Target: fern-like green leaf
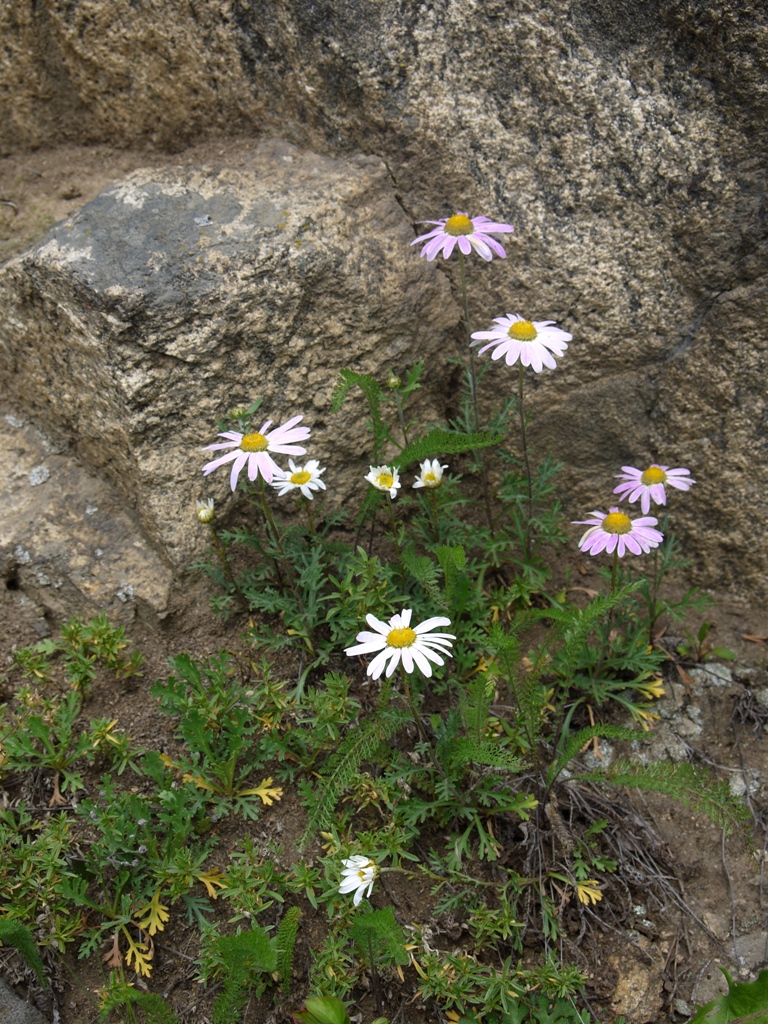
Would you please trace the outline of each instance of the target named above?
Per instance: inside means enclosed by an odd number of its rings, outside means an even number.
[[[418,556],[412,546],[403,551],[402,556],[403,565],[407,573],[425,590],[432,600],[439,604],[445,604],[438,583],[439,567],[427,556]]]
[[[340,370],[339,379],[334,389],[331,402],[331,412],[339,412],[350,389],[356,385],[360,387],[368,401],[374,438],[371,456],[374,461],[378,460],[385,440],[387,436],[387,429],[381,418],[380,407],[383,394],[381,387],[375,379],[369,374],[356,372],[349,369]]]
[[[574,776],[580,780],[607,783],[611,785],[664,793],[696,811],[705,814],[728,834],[736,830],[741,830],[749,819],[748,809],[730,794],[728,783],[718,781],[707,769],[684,762],[659,761],[647,764],[619,760],[606,768]]]
[[[283,992],[287,994],[290,990],[293,970],[293,954],[301,912],[298,907],[292,907],[285,914],[278,929],[274,942],[276,954],[276,966],[281,980]]]
[[[571,606],[562,608],[554,606],[546,611],[546,617],[553,619],[557,626],[556,634],[562,637],[562,650],[558,659],[567,681],[575,673],[580,660],[584,645],[590,634],[612,609],[623,602],[644,584],[640,580],[618,588],[608,595],[598,595],[583,610]]]
[[[144,1012],[147,1024],[178,1024],[178,1018],[162,997],[154,993],[137,991],[131,984],[117,980],[113,973],[111,982],[105,989],[99,1017],[100,1022],[110,1020],[114,1011],[119,1014],[120,1019],[136,1020],[136,1015],[133,1008],[138,1007]]]
[[[465,738],[454,741],[452,752],[455,764],[465,765],[473,762],[477,764],[504,769],[517,775],[528,766],[523,760],[511,754],[499,744],[490,742],[486,740],[480,741]]]
[[[394,460],[396,466],[401,470],[413,463],[442,456],[448,456],[498,445],[503,441],[503,435],[486,431],[464,434],[435,429],[424,437],[408,445]]]
[[[178,1024],[178,1018],[159,994],[147,992],[135,992],[126,998],[127,1003],[140,1007],[146,1015],[147,1024]]]
[[[491,703],[494,698],[496,686],[495,680],[486,676],[481,673],[470,680],[461,693],[459,700],[459,708],[463,725],[473,740],[479,743],[483,741]]]
[[[317,786],[313,787],[313,801],[309,808],[307,827],[299,844],[302,849],[317,832],[329,826],[337,803],[346,788],[350,785],[362,763],[373,755],[380,744],[391,738],[411,717],[409,712],[399,709],[388,709],[350,729],[339,747],[324,766],[324,773]]]
[[[463,546],[459,545],[453,547],[441,545],[437,547],[436,553],[445,578],[445,593],[448,604],[455,609],[455,613],[460,614],[463,610],[469,598],[472,585],[465,570],[466,556]]]
[[[630,741],[636,738],[637,732],[631,728],[627,727],[598,724],[584,728],[571,736],[563,751],[550,766],[545,784],[550,787],[562,771],[573,758],[577,756],[587,743],[594,738],[618,739]]]
[[[361,914],[356,917],[349,929],[349,935],[358,947],[362,956],[371,967],[371,955],[381,967],[396,964],[404,965],[409,963],[410,959],[405,947],[405,941],[402,929],[397,923],[391,906],[365,914]]]
[[[47,987],[48,983],[45,973],[44,966],[30,929],[17,920],[3,917],[0,921],[0,942],[16,949],[22,956],[28,965],[35,973],[42,987]]]
[[[255,924],[252,930],[233,935],[217,937],[214,941],[214,949],[223,966],[224,988],[215,1001],[212,1017],[213,1024],[234,1024],[248,997],[249,990],[253,987],[259,973],[276,971],[277,965],[277,955],[266,931]]]

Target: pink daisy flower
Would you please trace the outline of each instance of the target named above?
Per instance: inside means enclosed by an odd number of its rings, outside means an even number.
[[[603,551],[610,553],[617,551],[619,557],[623,557],[627,551],[637,555],[648,552],[659,545],[663,539],[663,534],[654,528],[659,521],[653,517],[647,517],[634,520],[614,507],[606,514],[596,510],[590,514],[594,517],[583,521],[572,521],[576,524],[589,525],[590,529],[584,533],[579,542],[580,550],[596,555]]]
[[[202,471],[207,475],[222,465],[232,462],[230,484],[232,491],[236,489],[239,474],[247,464],[248,479],[254,481],[260,474],[268,484],[278,475],[282,477],[282,472],[269,453],[292,455],[306,455],[306,449],[291,443],[308,439],[310,435],[310,428],[294,426],[304,417],[299,415],[267,433],[273,421],[267,420],[258,432],[243,434],[233,431],[221,432],[218,436],[226,438],[225,442],[204,446],[203,451],[213,451],[228,448],[233,449],[205,465]]]
[[[492,359],[496,360],[504,356],[507,364],[511,366],[519,360],[523,366],[531,366],[537,373],[542,371],[543,367],[556,368],[555,356],[561,356],[568,347],[567,342],[572,339],[572,335],[554,326],[555,321],[532,322],[516,315],[510,314],[505,317],[494,318],[494,322],[498,326],[487,331],[473,332],[471,345],[477,345],[484,341],[489,342],[479,350],[479,355],[493,347]]]
[[[686,492],[695,481],[690,476],[690,470],[682,468],[670,469],[666,466],[654,464],[643,471],[629,466],[622,466],[623,472],[615,476],[622,481],[614,490],[614,493],[633,504],[640,497],[642,513],[647,514],[650,510],[651,499],[656,505],[666,505],[665,484]]]
[[[473,248],[483,260],[490,262],[495,254],[501,258],[507,257],[503,246],[489,233],[510,232],[515,231],[512,225],[497,223],[483,216],[471,218],[465,212],[458,212],[449,218],[442,220],[429,220],[422,222],[437,225],[434,229],[411,242],[412,245],[424,242],[420,255],[431,261],[442,251],[444,258],[448,259],[457,244],[461,253],[468,256]]]

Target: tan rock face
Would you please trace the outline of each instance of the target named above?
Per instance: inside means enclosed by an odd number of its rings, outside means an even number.
[[[9,315],[0,332],[0,378],[26,410],[74,445],[75,451],[118,486],[148,532],[177,566],[183,568],[203,538],[195,518],[195,498],[210,493],[219,501],[230,495],[226,468],[204,480],[200,469],[213,456],[204,452],[230,408],[264,397],[259,415],[277,425],[300,413],[313,433],[307,453],[326,464],[330,499],[338,505],[364,490],[368,448],[367,406],[354,394],[339,416],[329,417],[330,398],[340,369],[348,366],[383,376],[426,357],[438,364],[420,409],[425,421],[441,416],[434,402],[448,371],[439,356],[458,317],[446,280],[409,250],[411,231],[379,160],[360,157],[346,163],[299,152],[285,143],[260,146],[247,172],[207,169],[138,173],[105,191],[71,219],[58,225],[37,248],[3,268],[0,285]]]
[[[176,147],[211,129],[279,135],[315,152],[377,154],[390,171],[378,179],[385,206],[395,193],[411,221],[466,209],[513,222],[518,227],[506,263],[471,268],[472,319],[483,327],[505,312],[558,320],[575,338],[559,370],[536,379],[533,404],[539,451],[551,448],[565,463],[566,509],[572,517],[609,503],[614,474],[622,464],[688,466],[698,481],[694,492],[675,501],[673,527],[683,540],[700,582],[768,595],[768,550],[763,541],[768,520],[768,407],[765,396],[768,233],[765,200],[765,160],[768,117],[768,13],[759,0],[730,0],[706,7],[691,0],[573,0],[555,5],[538,0],[451,0],[405,5],[392,0],[329,4],[308,0],[134,3],[129,0],[20,0],[0,8],[0,27],[8,56],[0,71],[6,106],[0,129],[6,148],[59,138]],[[497,392],[513,386],[499,370]]]
[[[41,635],[47,635],[46,615],[61,620],[77,614],[87,618],[104,609],[115,622],[129,622],[139,610],[162,618],[168,606],[173,574],[171,566],[149,545],[134,517],[126,511],[123,497],[5,405],[0,410],[0,502],[3,512],[0,522],[0,577],[13,593],[24,615]]]

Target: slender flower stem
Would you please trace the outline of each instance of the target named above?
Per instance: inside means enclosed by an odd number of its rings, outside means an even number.
[[[249,606],[246,598],[236,581],[224,546],[218,534],[213,521],[212,520],[209,524],[213,545],[219,557],[224,572],[227,579],[234,590],[239,604],[244,611],[248,610]]]
[[[404,446],[407,447],[409,443],[408,438],[407,426],[405,421],[401,395],[395,391],[394,396],[404,441]]]
[[[474,430],[479,432],[479,412],[477,394],[477,384],[474,353],[472,345],[472,331],[468,303],[468,297],[464,254],[459,250],[459,256],[460,278],[464,311],[464,321],[467,333],[469,347],[471,391],[472,396],[474,419]]]
[[[522,447],[526,471],[528,498],[528,518],[526,526],[525,543],[527,557],[531,556],[531,525],[533,517],[533,504],[532,477],[527,444],[524,405],[524,369],[521,362],[519,368],[519,393],[518,402],[520,419]]]
[[[374,958],[372,934],[369,930],[368,939],[369,964],[371,972],[371,980],[377,1014],[381,1015],[383,1011],[383,1005],[380,980]]]
[[[407,676],[401,661],[399,667],[404,695],[416,725],[420,740],[425,744],[430,745],[417,709],[414,703],[409,684],[408,683]]]
[[[614,550],[613,557],[611,580],[611,593],[615,592],[617,588],[618,566],[618,547]]]
[[[458,253],[459,257],[460,276],[464,313],[464,321],[467,333],[469,352],[469,363],[471,391],[475,432],[479,432],[479,410],[477,392],[477,380],[474,351],[472,344],[472,330],[468,302],[468,297],[464,254],[459,249]],[[487,523],[491,536],[494,536],[494,525],[491,507],[487,471],[482,455],[478,451],[473,453],[478,461],[480,466],[484,503]]]
[[[258,492],[262,509],[269,525],[272,536],[280,556],[292,594],[296,602],[297,607],[302,617],[306,618],[306,614],[301,597],[295,585],[292,567],[286,557],[275,521],[265,495],[264,481],[260,474],[258,481]],[[314,649],[314,642],[310,629],[309,636]]]
[[[399,543],[397,525],[395,517],[392,499],[387,491],[387,498],[392,536],[399,565],[402,587],[404,592],[406,583],[404,565],[402,559],[402,555]]]
[[[438,512],[438,505],[436,492],[436,488],[428,488],[429,500],[433,523],[434,537],[436,543],[440,543],[440,536]]]
[[[312,510],[312,501],[303,496],[302,497],[302,502],[304,506],[310,528],[313,535],[317,536],[317,530]]]

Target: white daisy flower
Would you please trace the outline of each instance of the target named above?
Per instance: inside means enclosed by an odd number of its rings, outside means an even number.
[[[355,890],[355,894],[353,898],[353,905],[358,906],[364,896],[370,896],[374,882],[379,872],[379,868],[372,859],[359,855],[355,855],[342,861],[343,869],[341,883],[338,890],[340,894],[346,894]]]
[[[367,674],[377,681],[386,667],[386,676],[391,677],[401,660],[406,673],[412,673],[416,667],[426,678],[432,675],[432,662],[438,665],[444,665],[443,655],[451,657],[449,650],[455,637],[451,634],[430,632],[436,627],[450,625],[450,619],[443,617],[433,617],[411,628],[410,623],[412,612],[409,608],[397,613],[386,624],[369,613],[365,619],[374,632],[362,631],[356,637],[358,643],[344,651],[349,656],[362,655],[378,652],[367,668]]]
[[[383,491],[387,491],[393,500],[397,495],[397,491],[401,486],[398,469],[395,467],[391,467],[384,465],[379,466],[371,466],[369,474],[364,478],[373,485],[377,489]]]
[[[272,481],[272,486],[278,490],[278,496],[282,496],[298,488],[304,497],[311,500],[314,492],[327,487],[320,477],[325,471],[325,467],[320,468],[318,460],[310,460],[302,467],[295,464],[293,460],[289,459],[290,472],[284,471]]]
[[[200,523],[207,524],[213,520],[214,516],[214,501],[211,497],[207,499],[199,499],[196,504],[196,511],[197,517]]]
[[[413,485],[414,488],[436,488],[440,486],[442,479],[443,471],[448,468],[448,465],[441,465],[437,459],[431,460],[428,459],[421,463],[419,475]]]

